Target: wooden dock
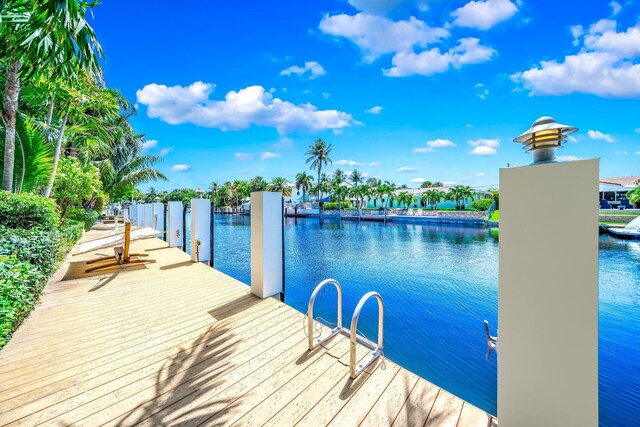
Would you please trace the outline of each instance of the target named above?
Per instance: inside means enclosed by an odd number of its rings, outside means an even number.
[[[349,379],[347,338],[336,338],[325,346],[308,353],[302,313],[273,299],[259,299],[251,294],[248,286],[203,264],[193,264],[188,255],[176,248],[170,248],[158,238],[133,242],[132,252],[146,251],[157,263],[117,268],[85,275],[85,262],[97,254],[112,255],[112,248],[69,258],[46,286],[41,302],[0,353],[0,426],[141,425],[216,426],[220,425],[319,426],[490,426],[496,423],[493,417],[391,362],[378,363],[354,381]],[[95,238],[108,233],[104,226],[97,226],[83,238]],[[362,347],[358,350],[362,357],[367,351]]]

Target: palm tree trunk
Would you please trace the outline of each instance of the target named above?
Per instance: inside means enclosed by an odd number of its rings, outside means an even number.
[[[12,57],[9,61],[4,92],[2,117],[5,127],[4,166],[2,181],[2,189],[8,191],[12,191],[13,187],[13,181],[15,154],[16,120],[18,109],[18,102],[20,90],[20,71],[23,60]]]
[[[55,104],[54,99],[55,99],[53,95],[52,95],[49,106],[46,122],[48,127],[49,126],[50,126],[52,122],[54,107]]]
[[[69,107],[67,110],[61,124],[59,132],[56,143],[56,147],[54,155],[54,160],[52,172],[50,180],[46,188],[44,196],[48,198],[51,194],[52,188],[54,184],[55,178],[60,157],[62,148],[62,141],[64,134],[64,130],[68,119],[69,113]]]

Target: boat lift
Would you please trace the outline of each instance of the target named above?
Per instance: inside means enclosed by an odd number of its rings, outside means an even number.
[[[314,290],[309,300],[307,316],[308,347],[310,351],[313,350],[327,341],[337,334],[342,334],[350,338],[350,378],[354,379],[358,376],[379,357],[383,356],[384,309],[383,299],[380,294],[376,292],[369,292],[361,298],[356,307],[352,317],[350,329],[347,329],[342,326],[342,289],[340,284],[334,279],[326,279],[318,284]],[[313,314],[314,304],[317,297],[322,288],[328,284],[332,284],[336,288],[338,297],[337,312],[337,326],[327,333],[317,338],[313,338],[313,323],[314,319]],[[362,310],[366,302],[372,297],[377,299],[379,309],[378,324],[378,339],[377,344],[369,340],[365,337],[357,333],[357,325]],[[358,342],[372,351],[356,365],[356,346]]]

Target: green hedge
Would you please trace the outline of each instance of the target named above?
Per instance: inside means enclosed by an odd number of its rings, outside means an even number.
[[[95,225],[99,217],[99,213],[94,210],[87,210],[83,208],[70,208],[64,223],[66,223],[69,219],[75,221],[82,223],[85,231],[90,230],[93,225]]]
[[[32,265],[45,274],[50,274],[56,266],[60,256],[62,239],[59,230],[51,230],[33,229],[29,230],[21,229],[8,229],[4,228],[0,230],[0,256],[14,255],[18,260],[25,262],[30,262]]]
[[[323,209],[326,210],[338,210],[340,207],[338,202],[325,202],[323,205]],[[343,206],[344,208],[344,204],[342,204]]]
[[[16,194],[4,191],[0,191],[0,227],[4,226],[8,228],[21,229],[41,228],[51,230],[57,228],[60,220],[56,204],[53,200],[40,196],[25,193],[21,194]]]
[[[483,199],[476,200],[471,203],[472,207],[480,211],[487,211],[490,207],[494,200],[491,198],[485,198]]]
[[[16,256],[0,256],[0,349],[4,346],[13,332],[30,312],[37,302],[42,288],[46,282],[46,276],[39,269],[28,262],[19,260]]]

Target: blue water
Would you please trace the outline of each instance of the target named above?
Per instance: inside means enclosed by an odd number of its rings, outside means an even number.
[[[304,313],[312,290],[322,279],[336,278],[343,286],[343,317],[347,325],[360,296],[374,289],[383,296],[385,304],[385,356],[430,381],[492,414],[496,414],[497,386],[496,354],[486,361],[482,321],[488,319],[494,334],[497,320],[498,265],[498,229],[447,226],[345,222],[315,219],[287,219],[285,230],[286,282],[286,303]],[[640,426],[640,243],[619,240],[606,236],[600,236],[600,424],[604,426]],[[245,283],[250,283],[250,218],[241,216],[217,216],[215,224],[215,267]],[[335,290],[327,288],[316,301],[316,315],[335,323]],[[371,301],[362,313],[359,329],[370,339],[376,339],[377,305]]]

